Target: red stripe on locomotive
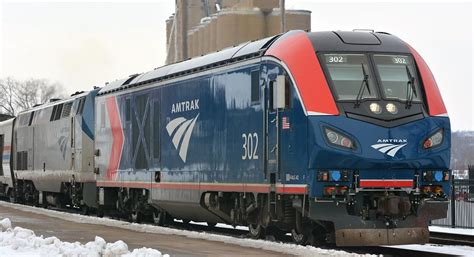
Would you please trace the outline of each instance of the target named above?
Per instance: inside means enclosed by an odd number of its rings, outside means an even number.
[[[108,111],[109,117],[110,125],[112,132],[113,139],[112,148],[109,161],[109,165],[107,169],[107,179],[114,180],[116,177],[121,157],[124,138],[122,128],[122,126],[116,100],[113,96],[106,99],[107,113]]]
[[[387,188],[412,187],[414,186],[413,180],[362,180],[361,178],[359,186],[362,188]]]
[[[407,44],[407,45],[415,59],[416,63],[422,79],[426,95],[428,107],[429,115],[432,116],[438,116],[447,115],[447,111],[445,105],[443,101],[438,87],[434,77],[431,71],[426,63],[419,53],[413,48]]]

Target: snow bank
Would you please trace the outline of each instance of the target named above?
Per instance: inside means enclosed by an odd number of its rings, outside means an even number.
[[[43,238],[43,236],[36,236],[32,230],[19,227],[12,227],[10,220],[7,218],[0,221],[0,256],[22,256],[45,257],[52,256],[75,257],[114,257],[118,256],[129,257],[169,257],[169,255],[163,255],[158,250],[146,248],[136,249],[130,252],[126,243],[120,240],[114,243],[107,243],[103,238],[96,236],[94,241],[83,244],[77,242],[71,243],[62,241],[55,237],[51,237]]]
[[[0,201],[0,206],[4,206],[24,211],[58,218],[64,220],[79,223],[102,225],[121,228],[139,232],[184,236],[188,238],[197,239],[236,245],[244,247],[248,247],[292,255],[305,256],[374,256],[369,254],[363,255],[340,250],[324,249],[318,247],[297,245],[290,243],[273,242],[262,240],[247,239],[209,233],[184,230],[170,228],[144,224],[139,224],[105,218],[101,218],[76,214],[66,213],[58,211],[39,208]]]

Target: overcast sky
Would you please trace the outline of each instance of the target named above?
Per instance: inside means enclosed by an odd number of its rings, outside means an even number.
[[[95,86],[101,86],[106,82],[150,70],[163,64],[166,56],[165,47],[165,21],[174,11],[174,0],[137,2],[127,1],[82,2],[76,1],[18,1],[0,0],[0,77],[12,76],[19,79],[36,78],[46,78],[64,85],[68,94],[80,90],[88,90]],[[437,81],[450,115],[453,130],[474,130],[473,47],[473,4],[469,2],[443,1],[351,2],[334,1],[286,0],[288,9],[304,9],[312,11],[312,30],[351,30],[355,28],[365,28],[389,32],[398,36],[418,50],[428,63]]]

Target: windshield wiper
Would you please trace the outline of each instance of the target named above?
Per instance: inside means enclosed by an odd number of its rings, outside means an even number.
[[[416,90],[414,83],[415,78],[412,75],[407,65],[406,64],[406,69],[407,75],[409,79],[407,82],[407,94],[405,108],[408,109],[411,107],[413,99],[413,96],[417,97],[417,93]]]
[[[363,79],[356,98],[354,108],[356,108],[360,106],[360,103],[362,99],[365,89],[365,87],[371,96],[370,86],[369,88],[368,80],[369,76],[366,71],[363,63],[361,63],[361,65],[363,73]]]

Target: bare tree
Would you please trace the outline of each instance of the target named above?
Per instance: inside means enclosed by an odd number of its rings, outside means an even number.
[[[1,92],[0,97],[0,111],[10,115],[15,115],[17,112],[29,109],[38,104],[43,104],[53,97],[63,97],[63,87],[58,83],[52,83],[45,79],[31,79],[24,81],[19,81],[9,77],[0,81],[0,88]]]
[[[15,91],[18,86],[18,81],[15,80],[10,77],[8,77],[4,79],[0,79],[0,112],[13,116],[15,115],[16,106]]]

